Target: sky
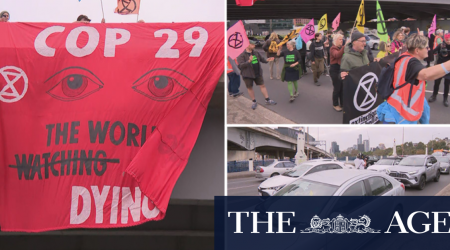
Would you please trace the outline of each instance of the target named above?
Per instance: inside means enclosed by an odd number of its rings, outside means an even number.
[[[392,147],[394,139],[396,140],[396,145],[400,145],[402,142],[403,127],[394,126],[361,126],[359,127],[349,126],[347,127],[309,127],[309,133],[317,140],[326,140],[326,148],[329,153],[332,141],[336,141],[340,147],[340,151],[346,150],[347,148],[351,147],[357,143],[357,139],[360,133],[364,141],[370,138],[370,147],[375,147],[382,143],[384,143],[387,148]],[[450,127],[423,126],[417,127],[404,127],[404,142],[411,142],[415,143],[422,142],[427,143],[433,138],[441,138],[450,137]],[[323,146],[319,148],[325,149],[325,147]]]
[[[107,23],[128,23],[137,21],[137,15],[123,15],[115,14],[114,10],[117,6],[117,0],[15,0],[0,0],[0,11],[7,10],[10,14],[10,22],[59,22],[63,23],[76,21],[77,17],[81,14],[87,15],[94,23],[100,23],[102,18],[102,13],[101,2],[103,2],[103,7],[105,19]],[[197,21],[208,22],[223,22],[225,19],[225,0],[220,0],[141,0],[141,4],[139,18],[143,20],[147,23],[152,22],[193,22]]]

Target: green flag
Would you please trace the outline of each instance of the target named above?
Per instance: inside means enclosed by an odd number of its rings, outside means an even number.
[[[381,8],[378,1],[376,6],[377,10],[377,28],[378,36],[380,39],[380,41],[383,41],[387,43],[389,38],[386,26]]]

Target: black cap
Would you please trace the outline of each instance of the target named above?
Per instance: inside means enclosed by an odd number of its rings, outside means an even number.
[[[78,15],[77,21],[82,21],[84,19],[88,20],[90,23],[91,19],[90,19],[85,15],[80,15],[79,17]]]
[[[351,37],[351,42],[353,42],[361,38],[361,37],[365,37],[364,34],[360,33],[362,32],[355,31],[355,33],[354,31]]]

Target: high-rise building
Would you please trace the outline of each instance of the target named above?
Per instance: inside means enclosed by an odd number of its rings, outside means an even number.
[[[369,140],[364,140],[363,142],[364,148],[364,152],[369,152],[370,150]]]
[[[379,149],[384,150],[386,149],[385,144],[381,143],[379,145]]]
[[[333,141],[331,145],[331,153],[336,154],[334,153],[338,153],[340,152],[339,148],[339,144],[338,146],[337,142]]]
[[[365,151],[364,144],[358,144],[357,149],[359,152],[364,152]]]
[[[357,140],[357,145],[362,144],[363,144],[362,136],[360,133],[359,136]]]
[[[353,145],[353,150],[357,150],[358,148],[358,146],[357,145]]]

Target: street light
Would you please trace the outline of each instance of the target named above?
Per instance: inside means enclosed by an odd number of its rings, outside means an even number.
[[[435,135],[439,135],[441,133],[435,133],[437,134],[432,134],[432,151],[434,147],[434,139],[433,139]],[[432,155],[432,152],[431,153]]]

